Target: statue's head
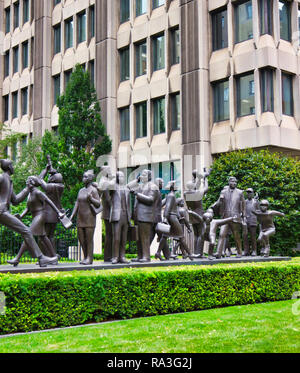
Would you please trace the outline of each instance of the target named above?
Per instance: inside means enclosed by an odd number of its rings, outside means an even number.
[[[237,185],[237,181],[236,177],[230,176],[232,177],[229,177],[228,181],[230,189],[235,189]]]
[[[86,171],[83,176],[83,183],[86,185],[94,181],[95,177],[95,175],[93,170],[88,170],[90,171]]]
[[[56,173],[52,175],[49,178],[48,182],[51,183],[62,184],[63,182],[63,178],[61,174],[60,173]]]
[[[141,182],[145,184],[146,183],[152,180],[152,174],[151,170],[150,170],[147,169],[143,170],[140,176],[140,178]]]
[[[191,191],[195,189],[195,183],[192,181],[188,181],[186,184],[186,189],[189,191]]]
[[[184,207],[185,203],[184,199],[182,198],[178,198],[177,201],[177,205],[180,207]]]
[[[252,199],[254,196],[254,192],[252,188],[248,188],[246,191],[248,200],[249,199]]]
[[[41,182],[38,177],[34,176],[30,176],[27,178],[26,185],[31,189],[35,187],[39,187],[41,184]]]
[[[5,172],[10,172],[10,174],[13,174],[14,172],[13,162],[10,160],[6,159],[3,159],[0,161],[1,165],[1,169]]]
[[[209,209],[204,213],[203,217],[205,221],[209,223],[210,222],[211,222],[214,216],[214,212],[213,209]]]
[[[164,184],[164,180],[161,178],[157,178],[155,179],[155,183],[161,191],[162,188],[163,190]]]
[[[266,212],[267,211],[269,207],[269,203],[268,200],[263,200],[261,201],[260,202],[260,208],[262,212]]]

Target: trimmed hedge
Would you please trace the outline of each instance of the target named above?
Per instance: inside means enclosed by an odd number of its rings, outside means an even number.
[[[267,263],[243,264],[232,264],[197,267],[193,266],[115,270],[111,271],[78,271],[63,273],[55,272],[39,274],[14,275],[8,274],[0,275],[0,291],[4,292],[6,297],[6,314],[0,316],[0,334],[23,332],[76,325],[107,320],[129,318],[198,310],[220,307],[290,299],[293,293],[300,290],[300,262],[271,262]]]

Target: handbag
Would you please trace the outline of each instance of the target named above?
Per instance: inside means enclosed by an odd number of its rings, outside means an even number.
[[[64,216],[61,218],[59,218],[60,222],[61,222],[65,229],[67,229],[71,228],[71,227],[73,224],[71,220],[65,215],[66,216]]]
[[[171,230],[171,226],[169,224],[163,223],[158,223],[156,227],[156,232],[159,233],[165,234],[169,234]]]

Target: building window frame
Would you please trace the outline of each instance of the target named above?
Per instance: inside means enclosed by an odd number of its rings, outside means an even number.
[[[61,33],[61,24],[58,24],[53,27],[53,54],[55,55],[59,53],[61,53]]]
[[[261,101],[261,112],[274,112],[274,70],[270,68],[263,68],[259,70],[260,82],[260,87],[261,93],[260,91]]]
[[[65,50],[74,46],[74,21],[73,17],[70,18],[64,21],[65,43]]]
[[[214,51],[226,48],[228,47],[228,17],[227,8],[222,8],[211,13],[212,33],[212,50]],[[221,23],[221,30],[219,27]],[[223,21],[224,19],[224,23],[223,25]],[[222,14],[225,13],[225,15]]]
[[[228,78],[212,83],[213,95],[213,108],[214,106],[213,119],[214,123],[216,123],[229,120],[230,118],[230,109],[229,104],[230,106],[229,84],[229,80]]]
[[[153,72],[165,69],[165,64],[166,60],[165,53],[166,42],[164,33],[162,33],[151,37],[152,51],[152,70]]]
[[[254,81],[254,72],[252,71],[235,77],[236,87],[236,103],[237,111],[236,113],[238,118],[255,114],[255,96],[252,92],[252,88],[250,89],[251,84],[249,83],[253,81]],[[246,98],[251,99],[253,105],[249,106],[249,110],[247,111],[243,111],[242,108],[242,102],[248,101],[246,100],[248,99]],[[241,85],[243,82],[248,83],[244,85],[244,89],[242,93]],[[246,80],[247,77],[252,78],[251,80]],[[255,85],[254,87],[254,92],[255,90]]]
[[[248,0],[237,3],[234,7],[234,12],[235,40],[235,44],[236,44],[249,40],[253,39],[253,11],[251,10],[251,16],[252,17],[248,18],[249,15],[247,10],[247,13],[246,20],[251,20],[251,34],[246,37],[239,36],[240,26],[243,26],[242,29],[245,30],[245,23],[241,23],[240,20],[240,16],[239,12],[242,6],[246,6],[246,9],[248,9],[247,7],[251,5],[251,9],[254,9],[253,8],[252,0]]]
[[[126,47],[119,50],[119,54],[120,72],[120,82],[124,82],[125,81],[130,80],[130,50],[129,46]]]
[[[282,114],[285,115],[290,116],[294,116],[294,107],[293,86],[293,75],[288,73],[282,72]]]
[[[279,12],[279,17],[280,35],[280,39],[290,42],[291,42],[291,2],[286,0],[278,0]],[[286,9],[286,24],[287,28],[284,28],[283,18],[284,14],[281,12],[284,12],[280,9],[282,6],[282,10],[285,5]]]
[[[77,45],[81,43],[86,42],[87,38],[87,18],[86,11],[83,11],[77,15]]]
[[[166,100],[164,96],[162,97],[156,98],[152,100],[153,118],[153,135],[157,135],[162,134],[166,132]]]
[[[128,105],[127,107],[121,108],[119,109],[120,127],[120,142],[130,141],[130,108]]]
[[[147,137],[147,109],[148,111],[147,105],[147,101],[143,101],[134,105],[135,109],[135,129],[136,139],[143,138]]]
[[[130,0],[120,0],[120,24],[124,23],[130,20]]]
[[[135,44],[135,77],[137,77],[142,76],[147,74],[147,44],[146,40],[144,40],[140,42]]]
[[[181,129],[181,104],[180,100],[181,100],[180,92],[175,92],[177,93],[172,93],[170,96],[170,107],[171,127],[172,131],[177,131]]]

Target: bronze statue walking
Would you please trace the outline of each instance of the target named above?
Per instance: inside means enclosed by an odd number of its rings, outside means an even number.
[[[254,192],[252,188],[246,189],[247,197],[245,201],[246,219],[246,225],[243,231],[244,249],[244,255],[247,256],[251,255],[256,257],[257,253],[257,240],[256,236],[257,230],[257,226],[258,224],[256,215],[252,212],[259,209],[259,204],[258,200],[254,196]]]
[[[77,216],[78,239],[82,247],[84,258],[79,264],[86,265],[91,265],[93,262],[94,240],[93,241],[96,222],[96,211],[101,205],[99,196],[97,188],[93,185],[93,181],[95,176],[93,171],[88,171],[84,173],[83,178],[84,187],[79,191],[78,195],[70,220],[72,220],[76,214]]]
[[[45,205],[48,204],[54,210],[58,217],[62,218],[65,214],[60,212],[51,200],[42,192],[38,188],[40,184],[39,178],[34,176],[30,176],[27,181],[26,184],[29,190],[29,194],[27,202],[27,207],[19,217],[20,221],[26,214],[31,213],[33,219],[30,226],[30,230],[33,236],[37,236],[40,242],[44,246],[45,250],[49,257],[56,259],[56,260],[50,263],[55,265],[58,264],[58,259],[56,255],[55,251],[50,240],[47,236],[45,226],[46,216],[45,209]],[[24,242],[21,247],[16,257],[12,260],[8,261],[9,264],[18,265],[23,254],[28,248],[27,242]]]

